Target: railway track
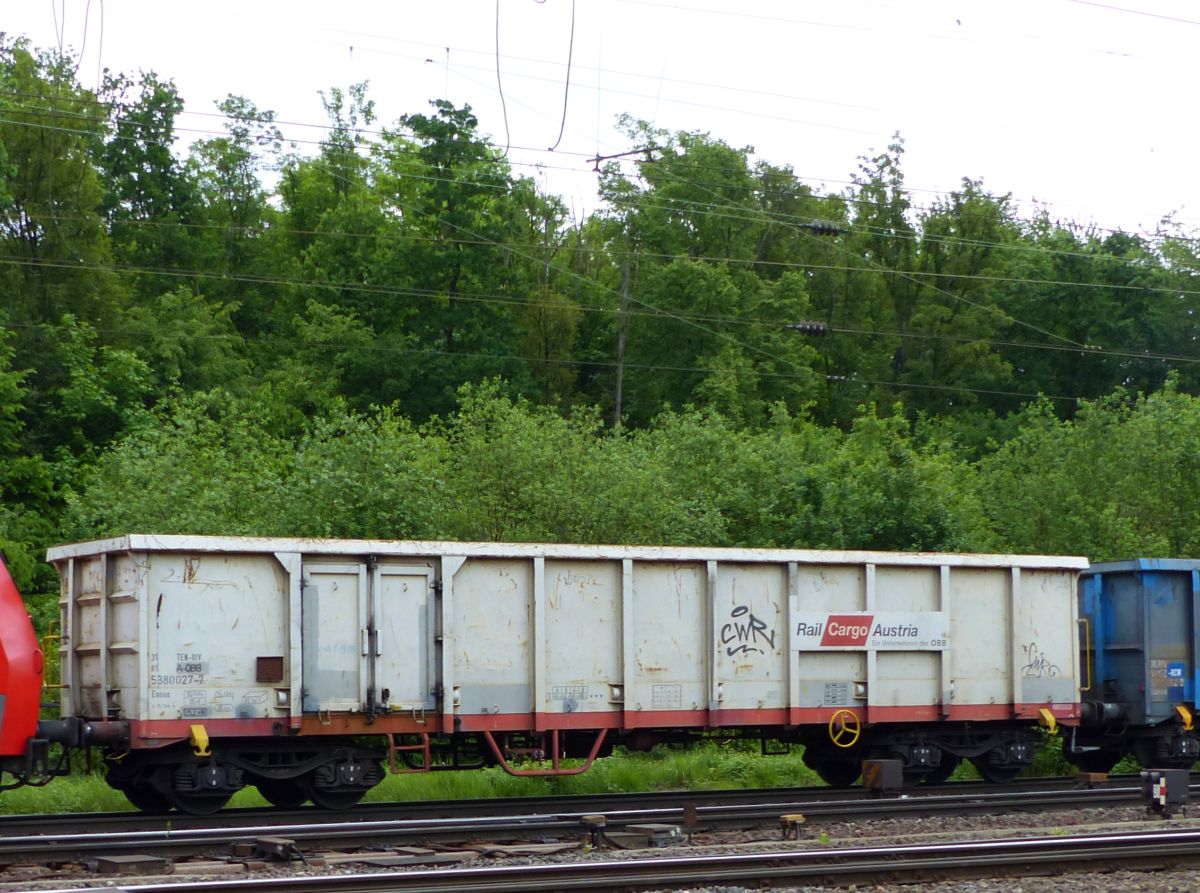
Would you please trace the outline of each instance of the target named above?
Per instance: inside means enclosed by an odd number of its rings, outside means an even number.
[[[1151,831],[1005,839],[948,843],[830,849],[794,849],[769,852],[594,860],[565,864],[511,865],[320,876],[222,879],[219,888],[230,893],[434,893],[485,889],[494,893],[546,890],[564,891],[643,890],[729,883],[747,886],[811,884],[906,883],[968,878],[1055,875],[1068,871],[1099,871],[1134,868],[1200,865],[1200,830],[1165,829]],[[213,882],[179,882],[105,886],[104,890],[135,890],[139,893],[195,893],[213,889]]]
[[[176,813],[154,814],[139,812],[0,815],[0,838],[33,835],[99,831],[118,833],[143,830],[260,826],[270,824],[299,825],[429,819],[453,819],[583,813],[681,811],[685,805],[708,808],[778,803],[813,805],[831,802],[867,800],[870,795],[862,788],[839,789],[821,786],[802,788],[774,788],[643,792],[433,801],[415,801],[360,804],[350,811],[335,812],[309,807],[287,810],[268,807],[227,809],[208,817]],[[936,786],[922,786],[904,792],[904,798],[914,800],[937,796],[962,797],[993,794],[1051,794],[1063,790],[1082,791],[1080,783],[1070,778],[1034,778],[999,787],[982,781],[951,782]],[[1111,791],[1114,797],[1122,797],[1141,783],[1136,776],[1113,776],[1087,789]],[[1200,773],[1194,776],[1195,792],[1200,796]]]
[[[101,855],[147,854],[175,858],[215,852],[228,853],[235,842],[267,838],[287,838],[301,851],[489,840],[578,839],[586,833],[590,816],[603,815],[608,831],[651,823],[680,825],[690,830],[742,828],[777,824],[783,815],[803,813],[807,824],[944,815],[996,814],[1137,805],[1143,794],[1131,779],[1118,779],[1100,787],[1080,788],[1058,783],[1039,783],[1015,790],[979,789],[974,785],[949,786],[902,798],[875,799],[822,788],[824,800],[791,791],[690,792],[686,794],[550,798],[527,803],[490,815],[478,815],[472,804],[450,803],[442,815],[436,815],[437,804],[422,805],[436,814],[411,817],[392,807],[382,818],[370,811],[335,814],[312,810],[299,819],[286,821],[271,811],[231,811],[194,824],[177,822],[173,817],[134,817],[134,827],[122,827],[118,816],[85,817],[87,830],[47,823],[43,816],[36,832],[16,833],[22,826],[16,821],[0,825],[0,865],[85,861]],[[1200,797],[1200,784],[1192,789]]]

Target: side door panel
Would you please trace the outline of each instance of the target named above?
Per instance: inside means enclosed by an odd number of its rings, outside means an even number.
[[[302,593],[303,673],[303,712],[336,711],[360,711],[366,700],[366,690],[369,683],[368,648],[368,575],[365,563],[339,565],[309,565],[304,568]]]
[[[426,567],[375,566],[372,578],[373,610],[375,636],[374,679],[376,701],[393,710],[422,710],[435,708],[436,703],[431,691],[430,681],[434,656],[434,613],[436,605],[433,595],[433,572]]]

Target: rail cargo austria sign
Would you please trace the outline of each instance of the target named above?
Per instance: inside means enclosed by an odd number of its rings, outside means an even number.
[[[792,632],[792,650],[942,650],[948,646],[948,619],[946,614],[939,612],[866,612],[854,613],[798,612]]]

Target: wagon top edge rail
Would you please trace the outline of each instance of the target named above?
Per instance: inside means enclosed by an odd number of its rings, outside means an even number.
[[[115,552],[151,551],[156,552],[298,553],[316,555],[369,554],[384,557],[444,556],[449,555],[479,558],[526,558],[659,561],[714,561],[739,563],[866,564],[900,566],[1013,567],[1035,569],[1085,570],[1089,565],[1087,557],[941,552],[899,552],[855,550],[734,548],[676,546],[551,544],[368,539],[345,539],[146,534],[131,533],[111,538],[54,546],[47,551],[47,560],[51,562]]]

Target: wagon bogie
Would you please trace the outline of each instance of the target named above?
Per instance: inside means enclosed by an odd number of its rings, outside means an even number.
[[[1010,781],[1020,772],[1032,765],[1041,737],[1028,723],[1010,722],[990,723],[961,723],[887,724],[864,729],[860,740],[852,750],[840,750],[814,729],[808,732],[804,761],[826,782],[835,786],[847,786],[856,779],[863,760],[892,760],[900,763],[905,785],[940,783],[947,780],[963,760],[970,761],[984,778],[999,783]]]
[[[326,808],[337,809],[350,807],[383,778],[382,764],[386,752],[378,748],[365,747],[353,741],[326,740],[318,742],[293,741],[273,742],[269,739],[232,739],[210,743],[200,755],[192,743],[113,754],[107,760],[107,782],[125,794],[135,806],[153,812],[174,808],[182,812],[203,815],[218,811],[236,793],[247,786],[256,786],[268,802],[278,806],[296,806],[308,800]]]

